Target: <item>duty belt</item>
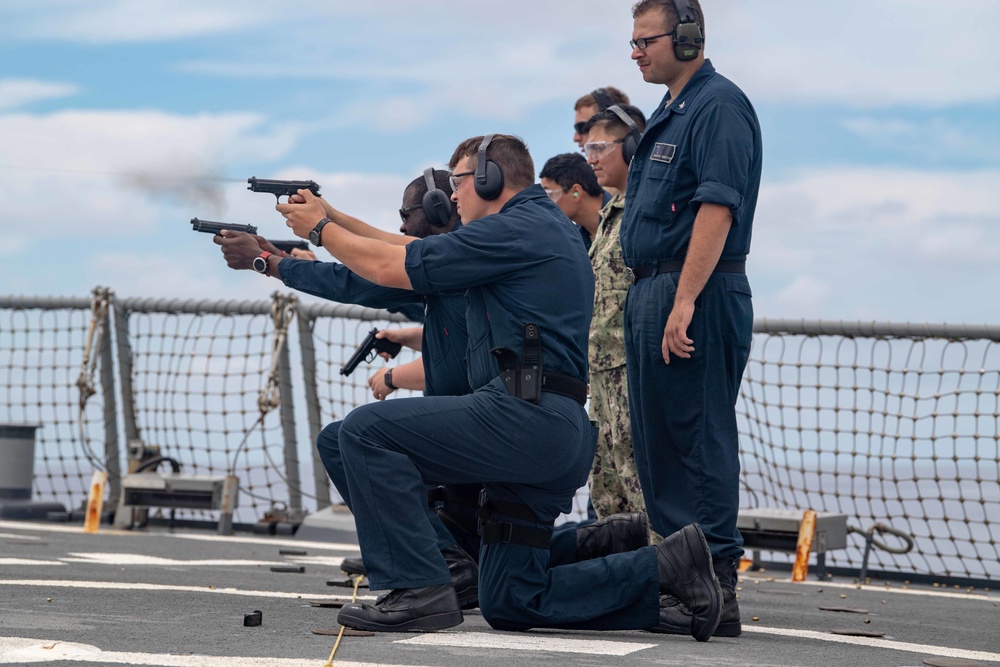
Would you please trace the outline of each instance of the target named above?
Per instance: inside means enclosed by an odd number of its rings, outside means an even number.
[[[639,280],[644,278],[666,273],[680,272],[684,264],[684,259],[659,262],[655,264],[642,265],[635,267],[628,267],[627,269],[631,276],[633,284]],[[745,261],[720,261],[713,270],[713,273],[734,273],[745,274]]]
[[[494,348],[491,352],[498,360],[500,371],[500,377],[509,395],[537,404],[543,391],[560,394],[574,399],[583,406],[587,400],[587,385],[582,381],[566,374],[544,371],[539,327],[534,323],[527,323],[525,327],[523,354],[519,357],[517,353],[507,348]]]

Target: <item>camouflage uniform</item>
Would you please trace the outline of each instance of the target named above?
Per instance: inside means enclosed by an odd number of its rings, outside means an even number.
[[[619,230],[624,208],[624,196],[619,192],[602,210],[599,226],[589,251],[596,279],[594,308],[589,340],[590,388],[590,418],[600,424],[596,455],[590,478],[591,500],[599,518],[622,512],[644,512],[645,508],[640,483],[635,469],[628,404],[625,356],[623,311],[627,293],[632,281],[621,254]]]

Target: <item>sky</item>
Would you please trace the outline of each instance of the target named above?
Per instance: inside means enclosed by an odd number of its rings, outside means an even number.
[[[503,3],[306,0],[290,3],[213,0],[0,0],[0,294],[85,297],[99,284],[123,296],[260,299],[286,287],[274,279],[228,269],[210,236],[191,231],[191,217],[255,225],[268,238],[292,238],[269,195],[247,192],[247,177],[313,179],[334,206],[384,229],[397,230],[401,190],[427,166],[444,167],[456,144],[468,137],[491,132],[517,133],[528,142],[538,171],[551,156],[572,150],[573,102],[598,86],[619,86],[648,115],[667,91],[644,82],[630,57],[631,2],[507,0]],[[794,2],[790,0],[705,0],[707,57],[750,96],[760,118],[764,140],[764,170],[748,266],[757,317],[1000,324],[1000,67],[1000,4],[994,0]]]

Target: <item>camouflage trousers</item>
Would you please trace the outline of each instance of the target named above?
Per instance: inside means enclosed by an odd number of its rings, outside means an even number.
[[[591,500],[599,519],[618,513],[645,512],[645,506],[638,476],[636,472],[632,443],[627,386],[626,367],[624,365],[605,371],[593,371],[590,375],[590,396],[589,413],[590,419],[599,423],[599,430],[594,465],[589,479]]]

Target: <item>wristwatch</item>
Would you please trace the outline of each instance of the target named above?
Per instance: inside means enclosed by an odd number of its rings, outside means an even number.
[[[384,382],[389,389],[395,390],[397,387],[394,386],[392,382],[392,368],[385,370],[384,378]]]
[[[266,274],[268,269],[268,258],[273,254],[264,250],[259,256],[254,258],[252,262],[252,268],[259,273]]]
[[[318,247],[322,247],[321,235],[324,226],[332,221],[329,217],[325,217],[320,220],[309,234],[309,239],[312,244]]]

